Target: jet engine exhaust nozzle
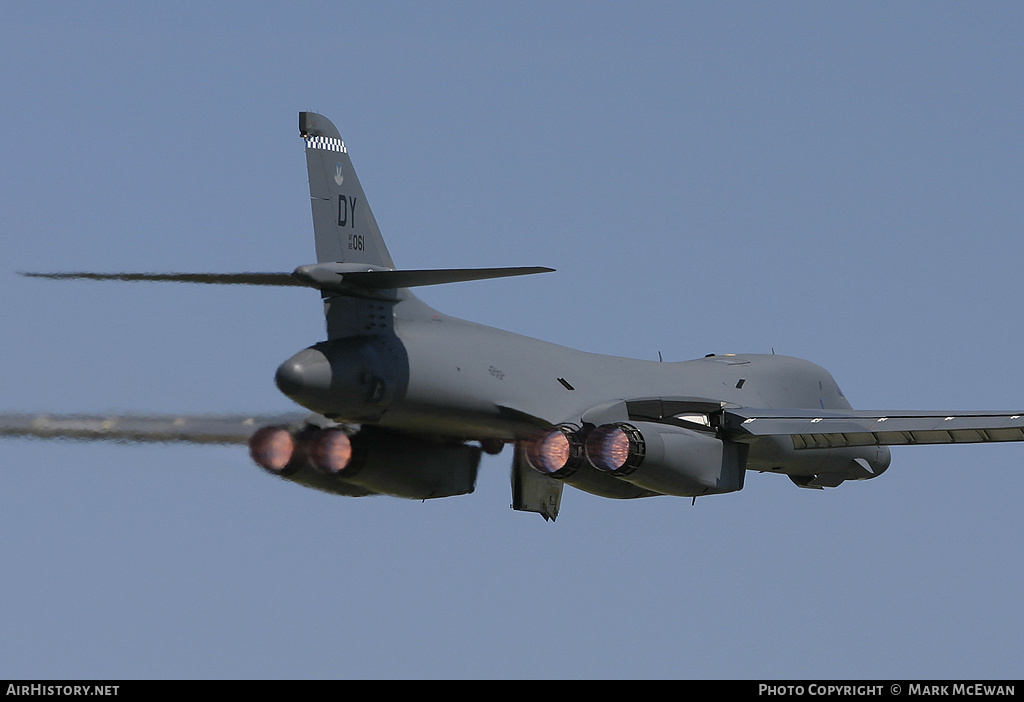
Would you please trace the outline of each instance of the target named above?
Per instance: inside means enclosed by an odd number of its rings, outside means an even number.
[[[555,428],[538,432],[523,443],[527,462],[536,470],[551,477],[565,478],[573,475],[582,463],[583,446],[574,427],[563,425]]]
[[[286,475],[297,470],[298,466],[294,460],[298,449],[294,436],[287,428],[278,426],[268,426],[260,429],[253,434],[249,441],[250,456],[257,465],[273,474],[280,475]]]

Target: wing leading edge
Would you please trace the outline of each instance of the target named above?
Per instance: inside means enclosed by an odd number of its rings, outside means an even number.
[[[77,440],[104,440],[129,443],[142,442],[155,443],[178,442],[209,444],[246,444],[257,429],[266,425],[300,426],[310,421],[309,413],[294,413],[274,415],[222,415],[212,416],[156,415],[68,415],[17,413],[0,413],[0,435],[40,438],[61,438]]]
[[[831,448],[837,447],[909,445],[1024,441],[1024,411],[1005,412],[999,411],[946,412],[942,411],[856,411],[831,412],[822,410],[792,409],[729,408],[723,411],[723,426],[734,440],[741,441],[767,436],[790,436],[796,449]]]

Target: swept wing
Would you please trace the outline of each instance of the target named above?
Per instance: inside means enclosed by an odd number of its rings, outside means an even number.
[[[67,414],[25,413],[0,413],[0,435],[40,438],[62,438],[80,440],[104,440],[128,443],[155,443],[178,442],[205,444],[246,444],[257,429],[264,426],[301,426],[310,421],[309,413],[293,412],[285,414],[247,415],[200,415]]]
[[[841,412],[801,409],[785,409],[731,408],[723,411],[723,426],[734,440],[741,441],[770,436],[789,436],[795,449],[847,447],[1024,441],[1024,411],[901,411],[845,410]]]

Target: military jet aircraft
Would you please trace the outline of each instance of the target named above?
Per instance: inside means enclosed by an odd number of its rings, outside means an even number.
[[[410,291],[410,287],[549,272],[541,267],[422,270],[396,269],[337,128],[323,115],[301,112],[298,125],[306,152],[317,261],[288,273],[29,273],[42,278],[178,282],[312,287],[322,293],[327,339],[298,352],[276,369],[277,388],[307,411],[281,416],[164,417],[0,414],[0,433],[41,437],[246,444],[255,463],[278,477],[345,497],[384,494],[419,500],[466,494],[474,489],[481,452],[496,453],[512,443],[512,508],[556,519],[564,484],[607,498],[629,499],[660,495],[695,497],[741,490],[747,470],[780,473],[800,487],[819,489],[879,476],[890,465],[889,445],[1024,441],[1024,412],[854,411],[829,373],[811,362],[774,354],[726,354],[673,363],[636,360],[587,353],[448,316],[429,307]]]

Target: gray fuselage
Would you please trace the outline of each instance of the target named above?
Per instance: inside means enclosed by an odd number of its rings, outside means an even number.
[[[330,340],[306,349],[284,363],[278,371],[278,387],[301,405],[339,421],[372,424],[408,433],[442,435],[464,440],[522,441],[540,428],[565,423],[584,425],[592,409],[644,399],[688,399],[732,407],[850,409],[849,404],[831,375],[820,366],[800,359],[772,354],[715,355],[683,362],[646,361],[589,353],[452,317],[435,311],[404,289],[392,300],[369,301],[335,297],[328,300],[328,320],[335,318]],[[790,440],[780,437],[752,440],[747,469],[782,472],[793,475],[814,475],[824,470],[848,473],[844,479],[875,476],[888,466],[888,451],[883,447],[795,451]],[[863,476],[865,461],[871,469]]]

